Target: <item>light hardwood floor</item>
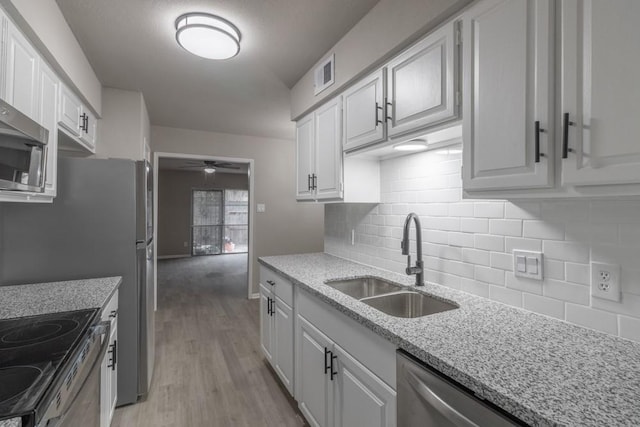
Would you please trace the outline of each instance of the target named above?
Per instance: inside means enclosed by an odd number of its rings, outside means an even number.
[[[246,300],[246,255],[223,255],[158,261],[158,310],[156,314],[156,365],[150,393],[146,401],[116,409],[112,427],[144,426],[301,426],[305,424],[293,401],[288,398],[261,354],[259,343],[259,311],[258,300]]]

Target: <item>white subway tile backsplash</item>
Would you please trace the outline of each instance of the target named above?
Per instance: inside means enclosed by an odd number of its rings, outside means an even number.
[[[566,262],[565,266],[566,274],[566,279],[567,281],[584,285],[590,285],[590,264],[578,264]]]
[[[511,272],[506,272],[506,285],[508,288],[515,289],[528,293],[540,295],[544,294],[543,293],[543,281],[535,280],[527,278],[517,277]]]
[[[537,239],[506,237],[505,240],[505,253],[511,253],[515,250],[534,251],[538,252],[542,250],[542,244],[541,240]]]
[[[618,333],[618,321],[616,315],[602,311],[593,309],[587,307],[566,303],[566,320],[573,323],[589,328],[615,335]]]
[[[640,200],[591,200],[587,199],[527,201],[475,200],[462,198],[460,171],[461,156],[426,152],[381,161],[381,204],[325,204],[325,252],[404,274],[406,259],[400,252],[403,225],[407,212],[416,212],[422,221],[423,249],[425,256],[426,280],[536,312],[640,341],[640,216]],[[621,265],[622,302],[618,303],[590,297],[590,261],[598,261]],[[513,249],[544,252],[544,281],[540,282],[514,277],[513,272]],[[355,245],[351,245],[351,229],[356,230]],[[411,252],[415,251],[415,234],[412,230]]]
[[[499,252],[491,252],[490,259],[490,266],[496,268],[508,271],[513,271],[513,257],[511,254],[507,254]]]
[[[589,247],[586,245],[578,243],[551,241],[543,241],[543,251],[545,256],[554,259],[584,263],[589,262]]]
[[[490,286],[490,298],[496,301],[513,306],[518,307],[522,307],[522,300],[523,296],[522,292],[498,286]]]
[[[474,267],[475,279],[484,282],[497,285],[505,285],[505,271],[503,270],[477,265]]]
[[[590,288],[582,285],[578,285],[556,280],[546,279],[543,284],[543,295],[548,297],[583,305],[589,305],[590,293]]]
[[[620,336],[628,339],[640,342],[640,319],[631,317],[623,316],[619,316],[619,330]]]
[[[554,260],[547,258],[543,258],[543,274],[544,278],[559,280],[565,280],[565,263],[561,261]]]
[[[471,248],[474,246],[474,235],[469,233],[453,232],[449,232],[449,245],[456,246]]]
[[[564,319],[565,315],[565,304],[561,301],[533,294],[523,293],[523,308],[537,313],[560,319]]]
[[[565,235],[565,229],[564,224],[556,223],[552,223],[536,220],[525,220],[523,223],[523,235],[524,237],[540,239],[559,240],[563,240]]]
[[[541,215],[541,210],[540,203],[534,202],[519,202],[515,203],[506,203],[505,208],[505,218],[514,219],[539,219]]]
[[[474,264],[489,266],[490,264],[490,251],[479,250],[467,248],[462,248],[462,261]]]
[[[490,233],[496,235],[513,236],[518,237],[522,236],[522,221],[520,220],[493,219],[490,219],[489,224]]]
[[[476,202],[474,206],[474,217],[500,218],[504,218],[504,202]]]
[[[475,248],[501,252],[504,251],[505,245],[505,241],[504,237],[500,236],[488,235],[481,235],[477,234],[475,237],[474,244]]]
[[[486,298],[490,298],[489,284],[483,283],[477,280],[473,279],[462,278],[460,284],[460,290],[476,295],[481,296]]]
[[[460,227],[460,231],[466,232],[477,233],[488,233],[489,229],[489,223],[488,219],[474,218],[461,218]]]

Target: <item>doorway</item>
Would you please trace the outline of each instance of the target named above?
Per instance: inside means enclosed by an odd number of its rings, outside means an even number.
[[[253,218],[251,214],[253,203],[253,159],[246,159],[171,153],[154,153],[155,197],[154,221],[155,227],[156,299],[157,304],[158,260],[200,257],[199,265],[209,265],[216,270],[232,265],[237,277],[240,264],[244,273],[242,282],[246,282],[246,297],[251,298],[253,251]],[[212,277],[224,277],[224,272],[217,271]],[[217,257],[225,257],[226,261],[212,261]]]

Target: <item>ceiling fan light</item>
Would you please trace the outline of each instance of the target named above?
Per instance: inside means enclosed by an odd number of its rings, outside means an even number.
[[[211,174],[215,172],[216,170],[215,168],[211,167],[206,167],[203,169],[206,174]]]
[[[232,58],[238,54],[240,49],[240,33],[237,27],[230,22],[222,18],[215,15],[204,13],[188,13],[182,15],[176,19],[175,25],[176,29],[176,40],[179,45],[192,54],[209,59],[215,59],[219,60]]]

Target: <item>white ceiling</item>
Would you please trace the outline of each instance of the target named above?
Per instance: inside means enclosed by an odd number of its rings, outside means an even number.
[[[376,4],[378,0],[92,0],[56,0],[103,86],[143,92],[148,108],[152,124],[227,133],[293,139],[294,127],[290,119],[289,89],[361,18]],[[200,11],[219,15],[233,22],[242,32],[241,51],[237,57],[224,61],[205,60],[187,53],[175,41],[174,21],[181,13]]]

